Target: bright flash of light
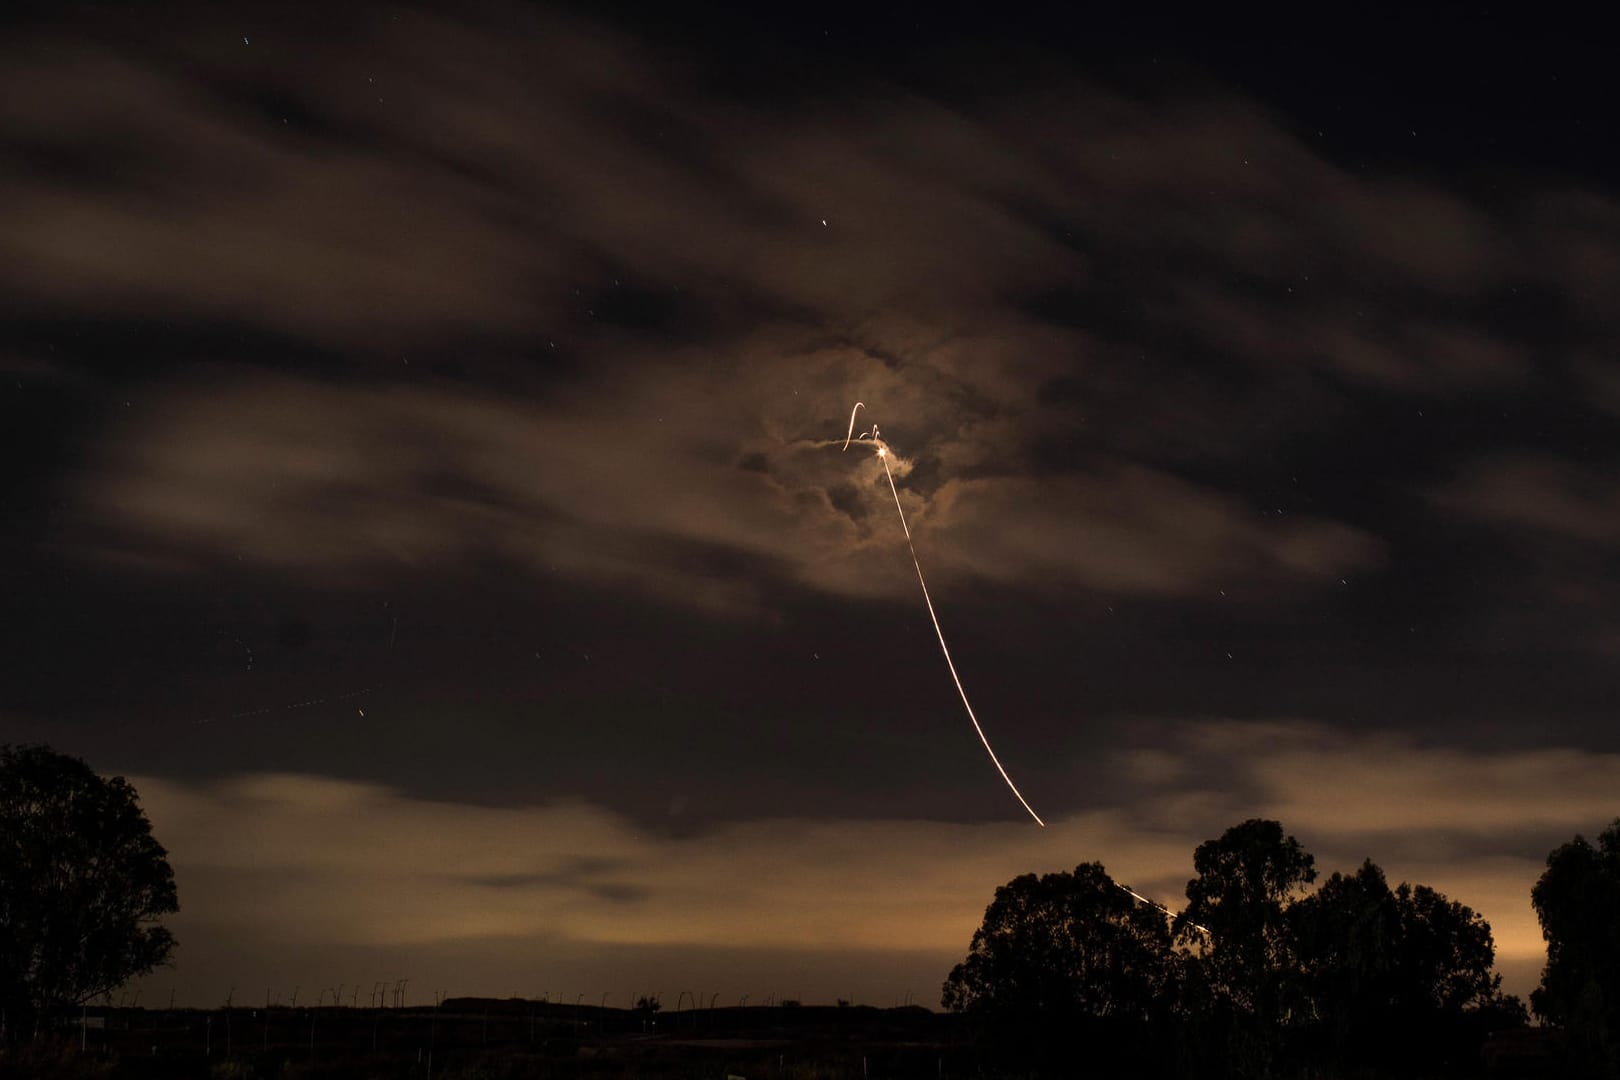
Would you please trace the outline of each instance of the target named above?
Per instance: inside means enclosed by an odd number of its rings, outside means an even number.
[[[935,612],[888,462],[888,448],[882,440],[876,425],[856,439],[853,431],[856,412],[865,406],[858,401],[852,410],[844,450],[853,441],[871,442],[883,464],[928,612],[953,681],[972,725],[993,764],[1011,792],[1038,825],[1044,828],[1046,824],[1023,796],[998,758],[975,714],[953,662],[938,618]]]

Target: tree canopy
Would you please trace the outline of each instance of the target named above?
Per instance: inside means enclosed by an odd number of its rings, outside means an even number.
[[[1315,879],[1314,859],[1293,836],[1286,836],[1278,821],[1251,819],[1226,830],[1219,838],[1201,843],[1193,854],[1196,877],[1187,883],[1188,906],[1177,921],[1178,935],[1184,941],[1196,941],[1207,948],[1205,965],[1218,989],[1244,1008],[1274,1016],[1278,1007],[1272,972],[1285,966],[1290,944],[1284,907]]]
[[[982,924],[972,938],[968,957],[952,970],[945,984],[943,1003],[951,1010],[991,1012],[1051,1011],[1076,1016],[1145,1018],[1165,988],[1170,926],[1163,914],[1136,901],[1097,863],[1083,863],[1072,873],[1026,874],[997,889]]]
[[[1321,1025],[1323,1038],[1333,1053],[1351,1054],[1388,1019],[1388,1008],[1393,998],[1398,960],[1400,912],[1382,871],[1369,859],[1351,876],[1336,872],[1315,892],[1294,905],[1290,915],[1303,997],[1310,1018]]]
[[[1234,826],[1196,849],[1186,908],[1174,918],[1117,885],[1099,863],[1083,863],[1071,874],[1023,875],[998,889],[964,961],[952,970],[942,995],[945,1007],[997,1021],[984,1029],[1006,1047],[1039,1044],[1043,1033],[1083,1031],[1092,1067],[1113,1055],[1136,1075],[1263,1076],[1298,1072],[1332,1076],[1339,1068],[1395,1073],[1473,1059],[1490,1028],[1524,1023],[1523,1004],[1500,994],[1490,927],[1478,914],[1427,886],[1404,883],[1393,889],[1370,858],[1352,873],[1333,873],[1314,893],[1315,859],[1278,822],[1255,819]],[[1073,1059],[1030,1060],[1017,1062],[1023,1071],[1073,1072]],[[1122,1046],[1139,1056],[1116,1057]]]
[[[1532,891],[1532,901],[1549,951],[1540,984],[1530,999],[1538,1016],[1565,1029],[1570,1038],[1571,1070],[1586,1076],[1620,1077],[1620,822],[1619,818],[1599,835],[1596,847],[1580,835],[1549,853],[1546,869]]]
[[[40,746],[0,746],[0,1005],[10,1010],[84,1002],[108,992],[167,961],[175,945],[171,933],[156,921],[178,910],[176,888],[165,850],[155,839],[132,786],[121,778],[103,779],[81,760]]]
[[[1177,921],[1177,939],[1200,951],[1188,991],[1200,997],[1201,1043],[1223,1043],[1222,1056],[1234,1073],[1249,1076],[1268,1075],[1278,1051],[1278,1033],[1290,1017],[1295,968],[1286,908],[1315,878],[1314,858],[1274,820],[1250,819],[1199,845],[1193,854],[1196,876],[1186,884],[1187,906]]]
[[[950,1010],[970,1013],[983,1020],[1003,1044],[1016,1046],[1021,1064],[1030,1066],[1057,1047],[1053,1037],[1085,1039],[1094,1058],[1115,1051],[1142,1050],[1142,1039],[1155,1019],[1169,1013],[1172,964],[1169,921],[1163,913],[1136,900],[1097,863],[1083,863],[1071,873],[1025,874],[998,888],[964,961],[954,967],[944,985],[943,1004]]]
[[[1315,893],[1296,902],[1289,912],[1300,981],[1297,1002],[1304,1026],[1312,1028],[1319,1054],[1361,1065],[1442,1062],[1470,1040],[1494,1024],[1523,1024],[1523,1005],[1500,995],[1500,976],[1494,973],[1494,944],[1489,924],[1471,909],[1426,886],[1403,883],[1391,891],[1382,870],[1369,859],[1353,875],[1333,874]]]

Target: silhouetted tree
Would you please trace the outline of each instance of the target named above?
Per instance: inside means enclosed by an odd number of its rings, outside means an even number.
[[[1470,1056],[1490,1029],[1516,1024],[1523,1015],[1522,1002],[1500,995],[1500,976],[1493,974],[1494,946],[1489,925],[1469,908],[1426,886],[1403,884],[1391,891],[1381,870],[1369,860],[1351,877],[1335,873],[1317,892],[1296,902],[1290,910],[1307,1020],[1319,1038],[1319,1054],[1331,1061],[1380,1065],[1392,1071],[1423,1065],[1432,1066]]]
[[[1196,848],[1187,908],[1171,922],[1162,910],[1134,899],[1096,863],[1081,864],[1072,874],[1024,875],[998,889],[965,959],[952,970],[942,990],[945,1008],[977,1018],[997,1059],[991,1072],[1157,1076],[1175,1072],[1192,1078],[1462,1076],[1478,1071],[1484,1040],[1491,1032],[1525,1024],[1524,1003],[1500,992],[1490,925],[1475,912],[1427,886],[1403,883],[1391,890],[1382,870],[1369,859],[1352,874],[1335,873],[1313,894],[1314,858],[1275,821],[1249,820]],[[1618,896],[1607,907],[1611,925],[1620,908]],[[1608,840],[1620,850],[1620,821]]]
[[[1023,1050],[1019,1064],[1027,1068],[1055,1067],[1071,1072],[1051,1059],[1060,1036],[1067,1053],[1079,1053],[1094,1066],[1113,1053],[1144,1053],[1151,1025],[1168,1013],[1171,959],[1169,923],[1163,913],[1130,897],[1097,863],[1085,863],[1071,873],[1021,876],[999,888],[971,942],[968,958],[953,968],[942,989],[945,1008],[977,1016],[998,1048]]]
[[[1456,1016],[1467,1010],[1485,1007],[1499,990],[1501,976],[1494,974],[1494,943],[1490,924],[1467,906],[1449,899],[1429,886],[1402,884],[1394,891],[1399,920],[1395,991],[1398,1004],[1411,1013]]]
[[[1276,1069],[1282,1028],[1292,1019],[1297,981],[1286,907],[1316,876],[1313,857],[1274,820],[1251,819],[1200,845],[1194,852],[1195,877],[1187,885],[1188,906],[1176,920],[1177,939],[1200,952],[1196,968],[1197,982],[1189,989],[1211,1030],[1202,1033],[1201,1040],[1212,1045],[1224,1027],[1225,1037],[1219,1040],[1220,1065],[1246,1077],[1265,1077]]]
[[[90,1000],[167,961],[175,944],[169,931],[155,921],[178,910],[174,879],[163,848],[154,838],[133,788],[122,778],[103,779],[81,760],[38,746],[0,746],[0,1005],[13,1017],[19,1008],[41,1008]]]
[[[1547,943],[1548,957],[1538,989],[1532,993],[1532,1005],[1540,1018],[1566,1029],[1572,1074],[1594,1077],[1620,1078],[1620,822],[1619,818],[1600,834],[1595,848],[1581,835],[1549,853],[1546,869],[1534,888],[1531,897]]]
[[[1381,1036],[1395,991],[1400,912],[1382,871],[1369,860],[1351,877],[1335,872],[1316,892],[1293,903],[1289,913],[1303,996],[1327,1056],[1337,1060],[1361,1059],[1370,1048],[1369,1036]]]

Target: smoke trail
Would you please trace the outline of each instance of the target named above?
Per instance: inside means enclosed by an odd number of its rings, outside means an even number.
[[[1022,795],[997,757],[977,719],[953,662],[939,621],[935,612],[888,462],[889,450],[875,425],[857,440],[852,435],[856,413],[864,404],[858,401],[851,412],[849,429],[844,446],[846,451],[851,441],[872,442],[883,464],[918,578],[924,600],[943,654],[954,683],[971,723],[993,764],[1010,790],[1038,825],[1044,828],[1046,824]]]

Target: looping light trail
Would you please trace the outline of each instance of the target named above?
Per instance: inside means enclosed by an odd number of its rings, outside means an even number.
[[[971,723],[993,764],[1009,789],[1038,825],[1044,828],[1046,824],[1023,796],[997,757],[975,714],[953,662],[938,618],[935,612],[889,465],[889,449],[881,437],[876,425],[856,439],[853,432],[856,413],[865,405],[858,401],[852,410],[844,450],[853,442],[871,442],[883,464],[928,612],[937,636],[941,650],[954,683]]]

